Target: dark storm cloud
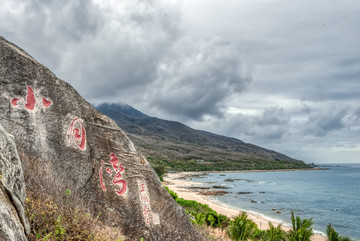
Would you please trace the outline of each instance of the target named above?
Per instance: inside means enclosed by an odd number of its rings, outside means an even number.
[[[176,45],[173,53],[160,66],[157,78],[157,86],[154,93],[152,104],[169,113],[187,118],[200,120],[207,115],[213,115],[219,117],[223,116],[223,110],[226,105],[225,101],[234,95],[242,92],[250,80],[250,76],[244,71],[236,50],[230,43],[219,38],[216,38],[211,41],[199,43],[195,42],[190,39],[184,39]]]
[[[250,78],[243,70],[236,49],[228,41],[218,38],[211,40],[190,40],[184,35],[180,11],[173,5],[164,1],[122,1],[118,3],[83,1],[34,1],[17,0],[14,2],[6,0],[7,12],[0,20],[11,21],[16,28],[12,30],[5,25],[1,25],[0,30],[12,41],[29,50],[32,55],[51,69],[61,78],[70,83],[87,99],[94,103],[120,101],[148,108],[157,108],[167,113],[174,114],[183,119],[200,119],[206,115],[221,116],[226,104],[225,100],[244,89]],[[18,13],[14,14],[10,11],[18,5]]]
[[[103,22],[101,15],[97,14],[98,8],[90,1],[83,0],[77,1],[41,1],[37,0],[31,1],[18,0],[10,1],[3,0],[2,5],[0,27],[1,34],[5,37],[19,45],[28,51],[41,62],[42,62],[52,69],[57,70],[63,56],[68,50],[69,44],[80,41],[85,38],[91,38],[97,34]]]
[[[172,9],[167,9],[167,5],[156,1],[123,1],[116,6],[103,4],[97,4],[87,0],[75,1],[5,1],[4,14],[0,22],[4,23],[12,21],[11,29],[3,23],[0,29],[9,40],[13,41],[29,51],[36,58],[47,65],[61,77],[75,86],[80,92],[91,100],[126,93],[121,91],[127,88],[151,84],[155,77],[158,63],[179,33],[178,19],[177,12]],[[17,15],[10,11],[17,8]],[[172,14],[170,19],[167,14]]]
[[[61,40],[74,41],[78,41],[88,36],[94,36],[102,24],[101,15],[97,14],[98,9],[91,1],[85,0],[72,1],[40,0],[35,1],[25,1],[26,6],[24,10],[25,19],[33,19],[38,23],[37,27],[40,28],[44,35],[49,36],[61,36]]]
[[[279,140],[289,131],[290,117],[283,108],[279,107],[268,107],[258,115],[246,115],[242,114],[228,115],[228,119],[226,121],[229,125],[224,126],[223,130],[227,135],[232,136],[240,136],[248,140],[255,138],[266,142],[270,140]]]
[[[306,130],[308,131],[308,135],[324,136],[328,133],[332,131],[340,130],[344,128],[343,120],[344,116],[345,118],[346,110],[342,109],[330,108],[332,109],[327,109],[319,111],[315,113],[310,114],[310,115],[306,124]]]
[[[103,102],[125,102],[150,115],[173,120],[179,120],[198,128],[235,137],[281,151],[290,149],[300,160],[302,147],[317,148],[317,157],[323,160],[332,159],[330,148],[341,146],[352,147],[359,143],[360,129],[360,71],[360,47],[359,14],[360,6],[357,0],[347,0],[336,2],[306,0],[302,1],[271,0],[247,1],[230,0],[225,3],[218,0],[121,0],[81,0],[77,1],[33,0],[0,0],[0,35],[20,46],[40,62],[46,65],[60,77],[71,84],[89,101],[96,104]],[[352,160],[358,161],[359,151],[354,149]]]

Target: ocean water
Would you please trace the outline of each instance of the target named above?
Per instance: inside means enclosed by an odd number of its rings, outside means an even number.
[[[322,165],[328,170],[304,171],[273,172],[233,173],[212,173],[200,178],[192,178],[193,181],[200,182],[204,185],[213,189],[213,186],[223,186],[230,193],[226,195],[212,197],[217,201],[221,202],[231,207],[236,207],[246,211],[250,211],[281,222],[285,224],[290,224],[290,213],[293,209],[296,216],[303,218],[312,218],[314,222],[314,230],[326,233],[326,226],[330,223],[334,226],[336,231],[342,236],[348,236],[355,240],[360,240],[360,164],[340,164],[338,165]]]

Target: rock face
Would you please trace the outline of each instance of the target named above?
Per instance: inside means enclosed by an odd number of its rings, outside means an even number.
[[[7,133],[0,123],[0,198],[0,240],[27,240],[24,232],[29,232],[29,225],[24,211],[25,191],[25,184],[21,162],[19,158],[13,136]]]
[[[27,158],[32,164],[27,166],[25,172],[31,172],[47,193],[61,197],[68,188],[76,198],[76,205],[87,208],[95,217],[101,212],[100,219],[109,226],[118,228],[129,240],[183,240],[203,240],[191,224],[185,212],[174,201],[162,186],[154,171],[126,135],[112,120],[98,112],[75,91],[70,85],[59,79],[49,70],[31,57],[26,52],[0,37],[0,122],[6,130],[14,135],[21,158]]]

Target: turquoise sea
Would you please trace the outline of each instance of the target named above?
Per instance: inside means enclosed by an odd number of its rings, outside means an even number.
[[[216,196],[212,198],[220,202],[228,206],[234,207],[260,214],[274,220],[289,224],[290,222],[290,212],[294,209],[295,215],[305,218],[313,218],[315,230],[325,233],[327,224],[331,223],[334,226],[336,231],[342,236],[348,236],[355,240],[360,240],[360,164],[334,164],[330,165],[321,165],[327,170],[301,171],[270,172],[230,173],[213,173],[200,177],[192,178],[192,181],[201,182],[203,185],[215,190],[226,190],[219,187],[226,188],[229,194],[222,196]]]

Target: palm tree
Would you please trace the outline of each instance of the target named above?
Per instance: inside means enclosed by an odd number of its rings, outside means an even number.
[[[292,230],[289,231],[289,241],[310,241],[310,237],[314,234],[313,233],[312,227],[313,223],[312,219],[307,219],[301,220],[299,216],[295,217],[293,210],[291,213]]]
[[[326,233],[329,240],[330,241],[339,241],[339,235],[335,230],[331,224],[330,223],[327,227]]]
[[[237,216],[234,220],[231,221],[229,226],[227,230],[227,232],[230,238],[237,241],[242,240],[248,240],[257,227],[255,223],[248,219],[247,220],[247,215],[244,211],[242,214]]]
[[[281,241],[286,240],[286,232],[281,228],[281,224],[280,224],[276,227],[275,228],[271,222],[269,222],[269,229],[265,231],[263,238],[264,241]]]
[[[334,228],[330,223],[327,227],[326,233],[329,240],[330,241],[350,241],[352,240],[348,237],[343,237],[339,236],[339,235],[335,230]]]

